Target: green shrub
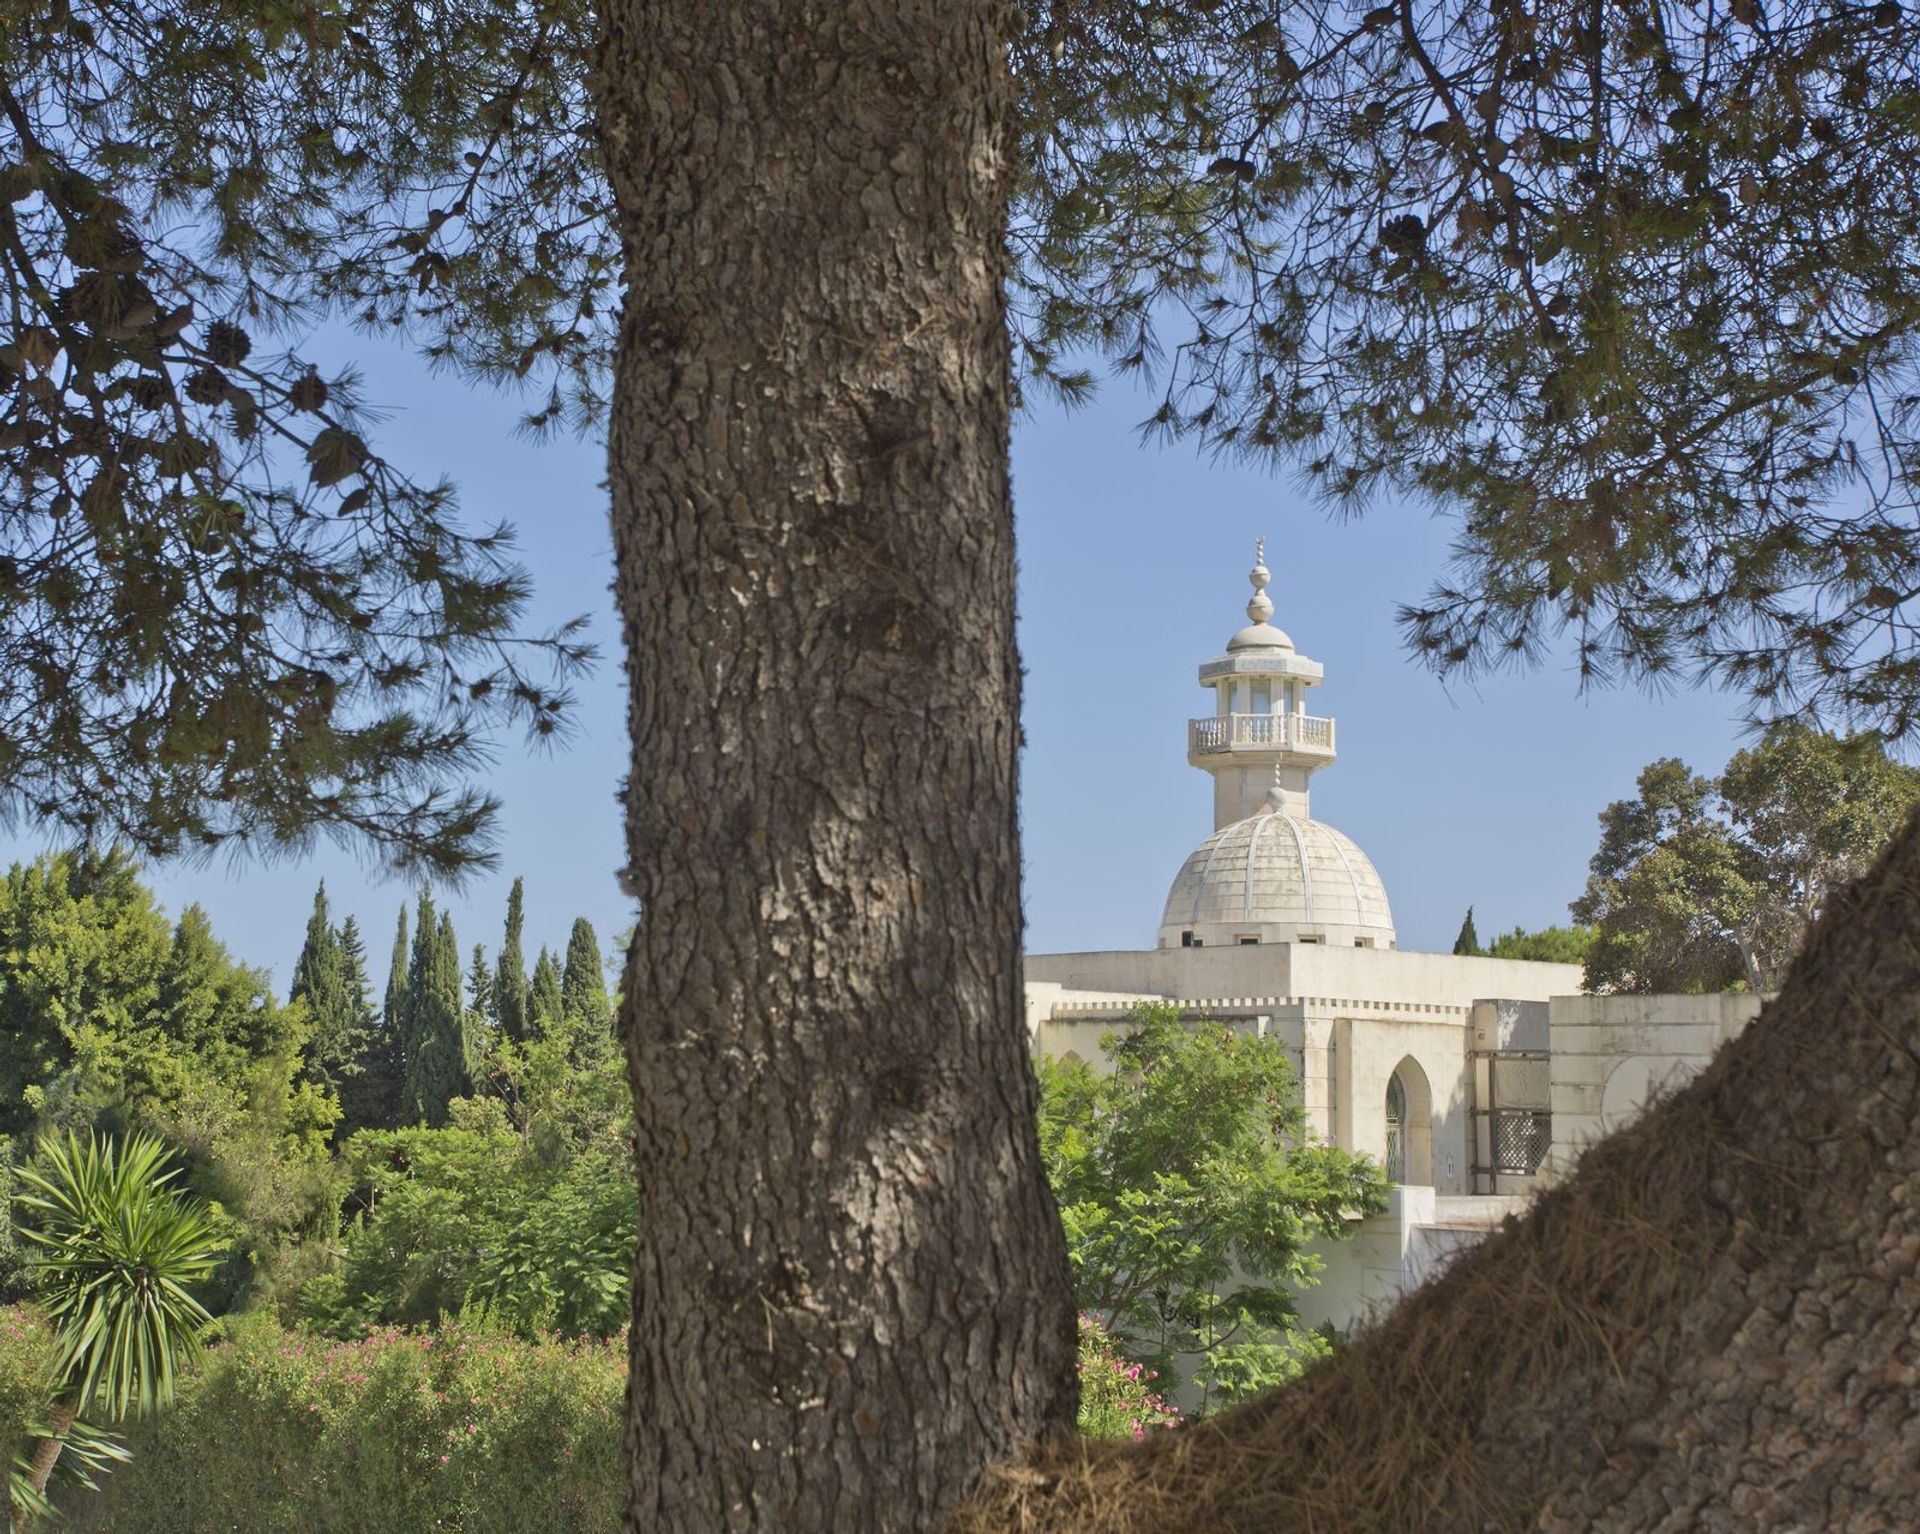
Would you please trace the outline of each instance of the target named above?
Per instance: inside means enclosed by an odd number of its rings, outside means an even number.
[[[231,1339],[214,1347],[180,1389],[174,1409],[137,1433],[132,1464],[109,1477],[100,1496],[73,1499],[76,1530],[182,1534],[242,1529],[253,1534],[517,1534],[538,1529],[611,1534],[619,1528],[625,1480],[620,1461],[625,1361],[622,1342],[518,1341],[472,1321],[452,1321],[434,1335],[389,1330],[347,1343],[281,1329],[258,1313],[231,1323]]]
[[[502,1325],[525,1337],[554,1329],[571,1336],[607,1336],[625,1324],[638,1200],[630,1161],[624,1152],[597,1145],[548,1164],[534,1146],[507,1128],[498,1103],[455,1102],[456,1127],[360,1133],[349,1142],[348,1157],[360,1212],[346,1229],[341,1270],[309,1278],[298,1294],[298,1316],[314,1330],[349,1338],[380,1326],[430,1326],[442,1314],[484,1305]]]
[[[1107,1332],[1090,1316],[1081,1315],[1078,1366],[1080,1393],[1078,1425],[1084,1436],[1101,1438],[1128,1437],[1142,1440],[1150,1429],[1178,1427],[1183,1421],[1179,1408],[1167,1402],[1154,1390],[1158,1372],[1120,1356]]]

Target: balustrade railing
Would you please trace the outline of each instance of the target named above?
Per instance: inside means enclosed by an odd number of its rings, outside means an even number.
[[[1331,754],[1334,749],[1334,720],[1294,713],[1262,713],[1204,717],[1190,720],[1190,750],[1196,754],[1243,749],[1280,749]]]

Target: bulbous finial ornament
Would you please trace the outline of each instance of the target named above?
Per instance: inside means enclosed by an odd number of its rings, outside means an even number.
[[[1246,610],[1249,619],[1255,624],[1264,624],[1271,618],[1275,610],[1273,602],[1265,591],[1272,577],[1264,559],[1264,537],[1257,540],[1255,565],[1248,575],[1255,593],[1247,603]]]

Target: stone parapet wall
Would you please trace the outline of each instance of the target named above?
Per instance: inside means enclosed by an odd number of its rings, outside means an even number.
[[[1588,1143],[1626,1124],[1654,1100],[1696,1076],[1725,1042],[1739,1034],[1758,1014],[1765,998],[1741,992],[1704,995],[1630,995],[1559,997],[1550,1002],[1552,1141],[1546,1169],[1550,1178],[1565,1174]]]

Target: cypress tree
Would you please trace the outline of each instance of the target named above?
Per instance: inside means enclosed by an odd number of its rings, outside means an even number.
[[[523,913],[524,879],[516,877],[510,890],[504,939],[498,962],[493,994],[493,1017],[503,1036],[514,1042],[524,1041],[530,1031],[529,987],[523,952]]]
[[[313,1025],[308,1051],[313,1075],[322,1082],[336,1084],[350,1060],[358,1008],[357,998],[348,996],[340,936],[332,924],[323,880],[317,889],[304,940],[289,989],[289,1001],[304,1000]]]
[[[494,1019],[494,975],[486,961],[483,944],[475,943],[472,952],[472,957],[467,976],[467,1011],[482,1026],[491,1026]]]
[[[434,1127],[445,1125],[449,1101],[468,1092],[460,959],[449,913],[436,913],[430,891],[423,888],[419,903],[408,975],[406,1006],[406,1084],[405,1103],[408,1120]]]
[[[612,1045],[611,1008],[606,988],[603,958],[594,928],[585,917],[576,918],[571,931],[561,985],[561,1011],[571,1036],[574,1057],[583,1062],[600,1059],[610,1054]]]
[[[490,1043],[497,1035],[492,1015],[493,993],[493,972],[487,963],[483,945],[475,943],[467,976],[467,1003],[463,1018],[463,1036],[469,1080],[477,1089],[484,1078],[484,1061]]]
[[[372,1008],[370,996],[370,980],[365,945],[354,916],[349,914],[338,931],[337,948],[339,958],[342,990],[352,1017],[355,1031],[363,1034],[379,1021]]]
[[[400,909],[383,1009],[383,1023],[400,1043],[402,1059],[404,1055],[409,970],[408,912],[403,902]]]
[[[362,1129],[390,1129],[400,1126],[405,1069],[395,1011],[403,1001],[407,947],[407,913],[403,905],[400,913],[393,968],[384,1009],[376,1011],[372,1004],[367,954],[355,917],[348,915],[340,929],[338,943],[343,992],[354,1019],[348,1064],[343,1068],[338,1086],[342,1109],[340,1133],[347,1136]]]
[[[1452,949],[1453,956],[1484,956],[1484,951],[1480,946],[1474,921],[1473,908],[1470,904]]]
[[[564,1028],[565,1016],[562,970],[547,949],[542,947],[533,969],[529,998],[529,1027],[544,1036],[552,1036]]]

